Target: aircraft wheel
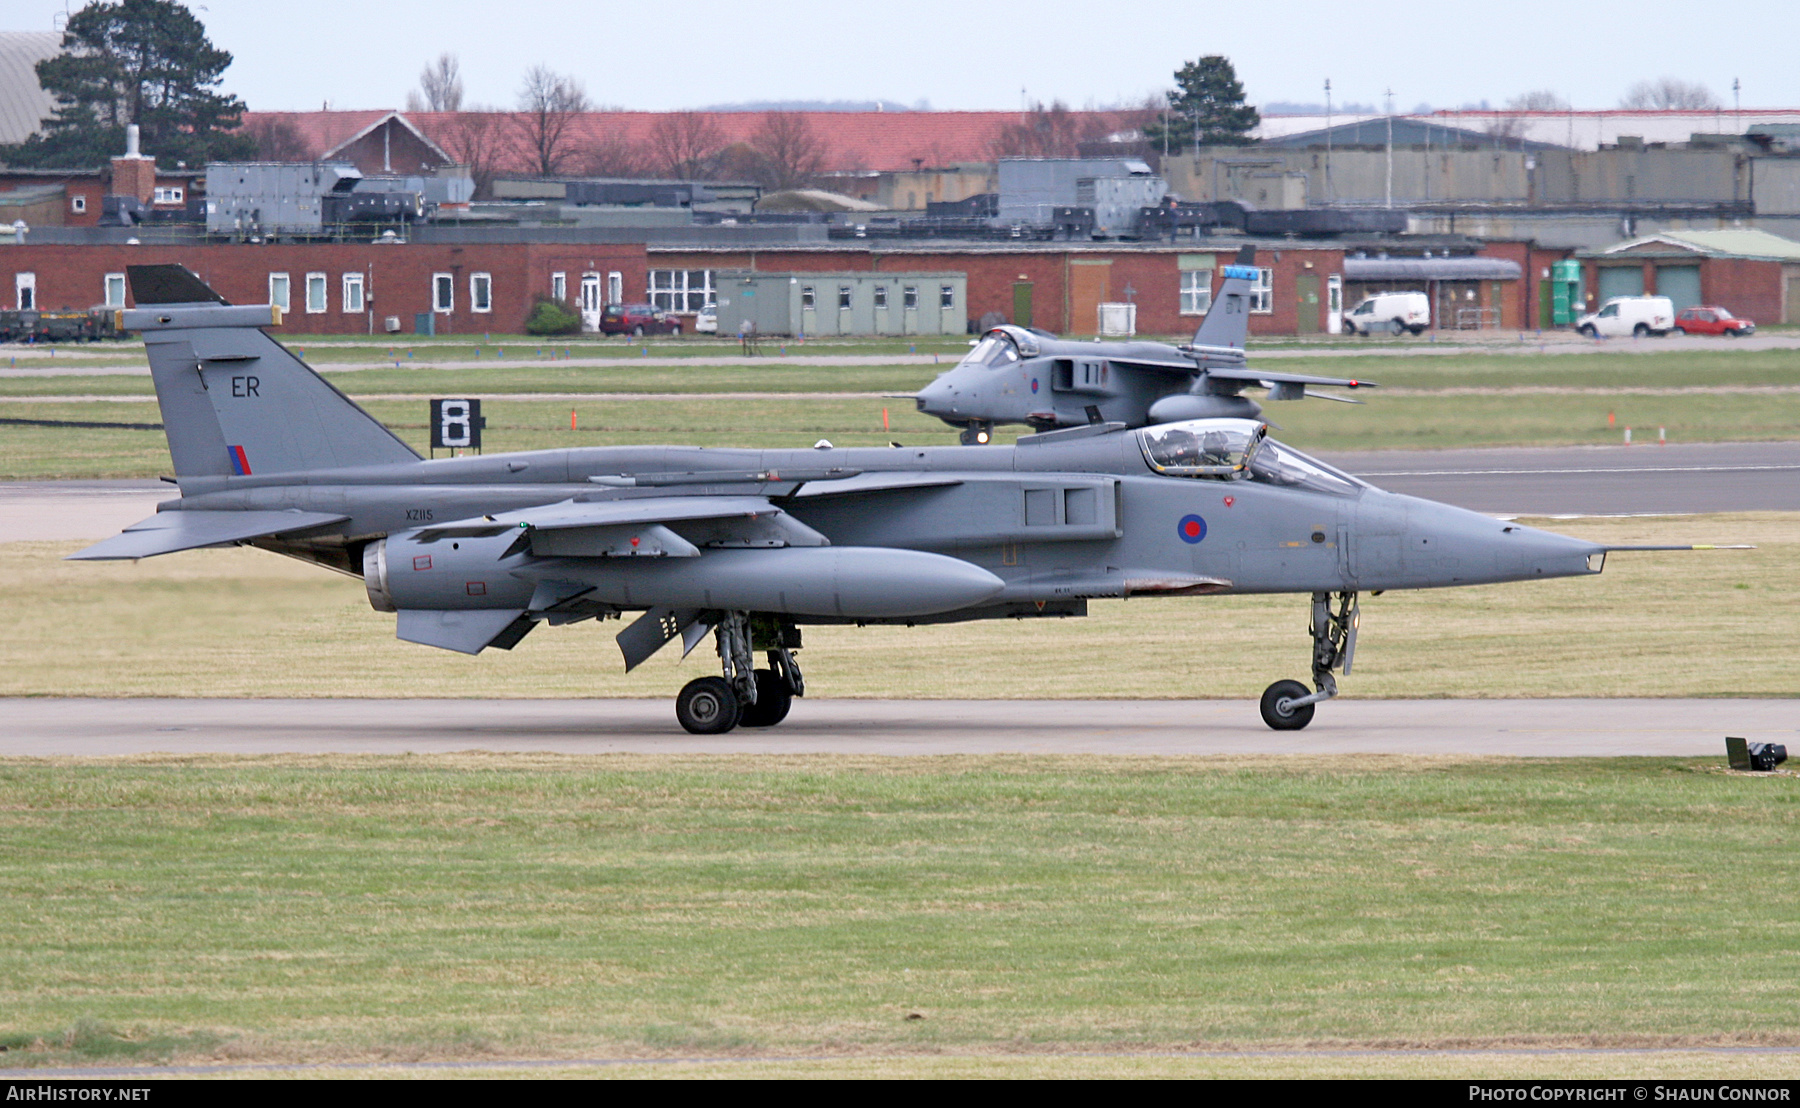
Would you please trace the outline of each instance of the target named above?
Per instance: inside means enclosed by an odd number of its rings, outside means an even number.
[[[785,681],[771,670],[766,668],[754,670],[757,695],[756,703],[743,706],[738,725],[745,727],[771,727],[783,721],[790,712],[793,696]]]
[[[1276,730],[1298,730],[1307,726],[1312,720],[1316,705],[1309,704],[1298,708],[1289,708],[1285,713],[1277,706],[1281,700],[1308,696],[1312,691],[1304,683],[1293,680],[1281,680],[1270,685],[1261,698],[1260,707],[1262,717],[1268,726]]]
[[[730,731],[738,724],[741,711],[740,701],[731,686],[721,677],[704,677],[693,680],[683,687],[676,699],[676,713],[678,721],[684,729],[693,734],[720,734]]]

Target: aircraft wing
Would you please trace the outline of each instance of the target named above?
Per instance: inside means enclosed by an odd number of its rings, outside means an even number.
[[[157,514],[130,527],[118,535],[68,556],[70,560],[113,560],[134,559],[311,529],[345,521],[346,515],[290,510],[234,511],[176,510]]]
[[[610,526],[624,526],[723,518],[741,518],[784,514],[765,497],[755,496],[672,496],[586,500],[573,499],[552,504],[421,528],[417,536],[420,542],[432,542],[444,538],[489,537],[511,530],[548,531]]]
[[[449,538],[491,537],[513,531],[538,556],[583,557],[698,557],[702,546],[749,548],[830,545],[826,538],[762,496],[672,496],[568,501],[422,528],[415,537],[422,544]],[[685,538],[663,525],[684,523]]]
[[[1250,383],[1278,383],[1308,385],[1325,385],[1355,389],[1360,388],[1376,387],[1375,382],[1301,374],[1273,372],[1248,368],[1207,369],[1207,376],[1219,379],[1239,381]]]

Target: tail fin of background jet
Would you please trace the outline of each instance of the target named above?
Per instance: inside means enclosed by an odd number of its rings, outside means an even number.
[[[123,313],[125,328],[143,335],[177,478],[241,476],[416,461],[418,454],[260,328],[281,322],[279,310],[266,306],[232,306],[183,265],[127,266],[136,309]]]
[[[1194,346],[1229,347],[1243,349],[1247,335],[1251,290],[1256,276],[1254,246],[1242,246],[1234,263],[1223,268],[1224,281],[1191,341]]]

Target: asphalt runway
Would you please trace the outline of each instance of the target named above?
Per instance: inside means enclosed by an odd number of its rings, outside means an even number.
[[[121,756],[151,754],[391,754],[484,751],[577,754],[853,754],[883,756],[1014,754],[1099,755],[1335,754],[1565,756],[1723,756],[1726,735],[1800,745],[1800,714],[1793,700],[1570,699],[1468,701],[1340,700],[1321,705],[1312,725],[1302,732],[1276,733],[1265,727],[1252,701],[954,701],[800,700],[781,726],[703,737],[681,731],[667,700],[263,700],[25,698],[0,700],[0,756]]]

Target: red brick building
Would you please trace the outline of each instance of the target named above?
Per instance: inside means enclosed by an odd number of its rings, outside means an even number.
[[[294,333],[371,334],[387,331],[389,317],[396,319],[401,333],[413,334],[415,313],[432,313],[437,333],[520,333],[536,296],[551,296],[560,286],[565,300],[575,301],[585,277],[600,289],[642,290],[646,281],[645,250],[641,244],[369,244],[41,245],[0,246],[0,294],[6,308],[17,307],[22,288],[30,287],[35,306],[44,309],[125,306],[124,268],[129,264],[183,263],[233,303],[285,302],[288,329]]]
[[[1800,323],[1800,244],[1754,228],[1726,230],[1663,232],[1627,241],[1607,249],[1576,252],[1582,261],[1587,310],[1595,310],[1608,298],[1621,295],[1669,295],[1677,310],[1697,304],[1718,305],[1760,323]]]

